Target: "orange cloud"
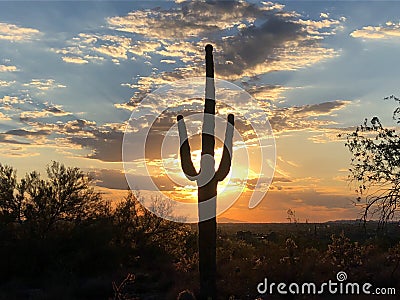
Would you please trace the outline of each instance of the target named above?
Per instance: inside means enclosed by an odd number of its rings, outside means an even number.
[[[0,65],[0,72],[14,72],[19,71],[16,66],[12,66]]]
[[[63,56],[62,59],[64,62],[78,64],[87,64],[88,62],[88,60],[86,60],[80,57],[74,56]]]
[[[378,26],[366,26],[361,29],[356,30],[351,33],[350,35],[355,38],[370,39],[389,39],[396,38],[400,37],[400,23],[395,23],[390,21],[386,23],[386,24]]]
[[[34,40],[34,39],[38,39],[42,34],[39,30],[33,28],[21,27],[18,26],[13,24],[5,23],[0,23],[0,40],[5,40],[13,42],[24,42]]]

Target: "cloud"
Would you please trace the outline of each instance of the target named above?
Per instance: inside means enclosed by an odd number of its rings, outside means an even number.
[[[148,59],[146,63],[155,64],[155,59],[167,63],[182,61],[186,66],[178,65],[172,73],[179,73],[181,77],[198,76],[201,71],[199,67],[203,61],[203,47],[206,42],[213,42],[220,58],[216,60],[216,72],[226,79],[235,79],[245,76],[254,76],[276,70],[294,70],[336,55],[334,50],[319,46],[324,36],[334,34],[341,26],[339,20],[323,18],[319,20],[301,19],[299,14],[284,10],[284,5],[268,2],[253,4],[242,1],[226,1],[204,2],[197,1],[179,3],[174,7],[166,9],[159,8],[133,11],[124,16],[116,16],[105,19],[109,29],[121,34],[96,34],[83,32],[67,42],[68,46],[61,49],[53,49],[56,53],[60,53],[64,62],[75,63],[97,62],[107,58],[118,65],[121,60],[134,59],[138,56]],[[162,80],[162,76],[153,77],[156,86]],[[169,80],[174,79],[170,75]]]
[[[308,34],[323,35],[331,35],[335,34],[338,30],[342,30],[344,26],[340,25],[342,20],[328,19],[328,15],[321,14],[320,18],[322,19],[320,20],[312,20],[308,19],[308,20],[299,19],[297,22],[302,25],[306,26],[306,31],[307,29]]]
[[[386,23],[386,24],[378,26],[366,26],[361,29],[356,30],[351,33],[350,35],[355,38],[370,39],[388,39],[399,38],[400,36],[400,23],[395,23],[390,21]]]
[[[78,64],[87,64],[88,62],[89,61],[80,57],[72,56],[63,56],[62,59],[64,62]]]
[[[263,13],[263,10],[254,5],[245,2],[227,1],[204,2],[196,1],[197,2],[183,3],[177,8],[150,10],[141,10],[133,11],[125,16],[117,16],[106,19],[111,28],[120,31],[138,34],[150,38],[168,40],[181,39],[202,36],[209,33],[227,29],[239,24],[243,19],[250,22]]]
[[[41,136],[45,136],[50,134],[50,132],[45,130],[34,131],[30,131],[23,129],[13,129],[15,130],[10,130],[4,133],[7,135],[11,135],[25,137]]]
[[[128,190],[129,186],[126,180],[125,174],[123,170],[107,169],[100,169],[91,172],[91,175],[97,180],[96,185],[102,187],[111,189],[124,190]],[[160,191],[173,191],[177,185],[166,176],[153,177],[154,184],[155,183]],[[134,183],[142,190],[154,191],[154,187],[148,183],[148,178],[144,176],[139,175],[129,174],[130,178],[130,182]],[[133,185],[132,188],[136,188]]]
[[[46,91],[51,89],[60,88],[65,88],[66,86],[62,84],[56,83],[54,79],[33,79],[28,83],[24,83],[23,86],[29,87],[33,87],[39,90]]]
[[[129,49],[129,53],[130,52],[138,56],[142,56],[146,54],[146,53],[153,52],[160,48],[161,47],[161,43],[156,41],[138,41],[137,43],[132,45]]]
[[[0,23],[0,40],[5,40],[15,42],[23,42],[30,41],[36,39],[37,39],[43,34],[38,30],[33,28],[21,27],[18,26],[13,24],[5,23]]]
[[[2,145],[2,151],[0,155],[4,157],[17,158],[32,157],[41,155],[37,152],[34,152],[30,149],[26,149],[26,147],[17,146],[17,147],[13,145]]]
[[[20,98],[16,96],[12,96],[6,95],[1,98],[0,99],[1,108],[5,109],[9,109],[13,107],[14,105],[21,104],[25,103],[25,99],[20,99]]]
[[[327,19],[328,17],[329,19],[329,13],[322,13],[324,12],[320,13],[320,17],[323,18]]]
[[[67,41],[68,46],[61,49],[52,49],[52,51],[63,55],[62,60],[67,63],[84,64],[91,62],[100,62],[108,58],[116,64],[120,64],[119,59],[125,60],[129,58],[134,58],[134,56],[142,56],[149,52],[153,52],[161,46],[161,43],[157,41],[136,41],[129,37],[119,35],[103,34],[97,34],[81,33],[71,40]]]
[[[123,170],[105,169],[99,169],[101,170],[97,170],[90,172],[93,177],[97,180],[96,185],[101,187],[105,187],[111,189],[127,190],[128,186],[129,187],[125,177],[125,174],[121,171]]]
[[[120,162],[122,159],[121,152],[122,142],[125,125],[116,123],[105,124],[101,126],[97,126],[96,122],[82,119],[77,119],[63,122],[57,121],[53,123],[44,123],[35,119],[52,116],[64,116],[68,114],[58,106],[52,106],[48,105],[42,111],[23,112],[20,120],[25,124],[24,128],[15,129],[9,130],[1,134],[0,143],[14,143],[42,145],[53,145],[58,149],[62,148],[69,149],[85,149],[90,151],[85,158],[96,159],[106,162]],[[12,139],[9,137],[16,137],[20,139]]]
[[[122,143],[124,131],[124,124],[108,124],[97,127],[94,122],[83,120],[75,120],[67,123],[59,129],[65,134],[68,141],[73,144],[92,150],[92,151],[87,157],[92,159],[96,159],[107,162],[118,162],[122,161]]]
[[[127,54],[128,47],[124,47],[126,46],[119,44],[121,45],[103,45],[93,49],[96,51],[102,54],[108,55],[109,56],[113,58],[116,58],[127,59]]]
[[[0,114],[0,121],[6,121],[11,120],[11,118],[3,113],[1,111]]]
[[[34,120],[51,116],[65,116],[70,114],[61,107],[45,103],[41,110],[23,112],[20,116],[20,120],[31,126],[31,129],[23,129],[8,131],[6,134],[23,137],[28,137],[51,134],[56,137],[56,143],[61,143],[66,147],[86,149],[91,152],[85,157],[95,159],[105,162],[120,162],[122,158],[121,149],[126,124],[112,123],[98,126],[95,122],[81,119],[52,123],[41,123]],[[275,133],[287,132],[289,130],[320,129],[335,123],[326,118],[319,120],[319,116],[327,116],[333,112],[346,106],[349,101],[337,100],[317,104],[294,107],[278,108],[270,111],[269,120]],[[154,123],[147,139],[146,152],[146,157],[151,160],[159,159],[161,146],[166,132],[176,122],[175,117],[178,112],[174,108],[171,112],[166,111],[158,122]],[[244,139],[250,143],[254,137],[254,132],[249,124],[237,115],[235,127]],[[148,120],[144,114],[139,121],[140,125],[137,129],[139,135],[141,130],[147,126]],[[196,149],[200,147],[197,143],[201,140],[197,138],[192,141],[192,148]],[[5,101],[18,103],[20,99],[8,97]],[[137,145],[133,142],[132,150],[144,145]],[[280,87],[270,86],[265,89],[274,89]],[[193,99],[195,104],[200,100]],[[225,109],[219,106],[218,110]],[[168,182],[161,184],[167,186]]]
[[[223,40],[221,44],[218,45],[220,49],[220,55],[222,55],[222,62],[217,62],[216,68],[220,74],[229,77],[245,74],[254,73],[256,66],[263,64],[267,61],[276,59],[277,57],[274,51],[283,46],[286,42],[297,39],[297,36],[301,35],[301,25],[285,18],[271,17],[260,26],[252,26],[242,30],[240,34]]]
[[[296,211],[296,216],[302,223],[307,219],[311,222],[325,222],[334,219],[357,219],[359,211],[352,203],[352,196],[340,193],[332,192],[309,188],[293,191],[287,190],[271,189],[257,208],[250,210],[246,207],[248,203],[246,197],[240,198],[223,216],[246,220],[250,222],[287,222],[287,210],[290,209]]]
[[[16,83],[16,81],[10,81],[0,80],[0,87],[8,87]]]
[[[145,54],[150,62],[158,61],[160,55],[164,58],[160,61],[175,61],[173,71],[169,65],[159,65],[160,71],[149,76],[143,76],[136,80],[130,86],[141,91],[150,91],[179,79],[200,76],[204,74],[204,45],[209,42],[214,45],[215,71],[219,78],[230,80],[248,80],[269,72],[284,70],[294,70],[308,66],[337,55],[336,50],[322,46],[322,42],[326,35],[332,35],[342,28],[342,20],[322,18],[316,20],[308,19],[295,12],[285,11],[283,5],[266,2],[259,4],[252,4],[241,1],[216,1],[214,2],[185,2],[168,9],[141,10],[133,11],[125,16],[118,16],[107,19],[111,29],[135,34],[148,41],[160,41],[161,46],[150,51]],[[119,108],[132,109],[131,105],[119,104]],[[257,95],[261,97],[261,92]]]
[[[60,129],[62,129],[65,133],[70,134],[77,134],[81,132],[81,133],[85,131],[93,131],[96,127],[96,122],[83,119],[78,119],[70,121],[69,121],[62,125],[61,125]]]
[[[95,122],[82,119],[71,120],[66,122],[46,123],[36,122],[34,117],[38,116],[33,114],[32,119],[22,119],[25,123],[31,126],[30,130],[7,132],[11,134],[23,136],[28,136],[30,132],[46,133],[49,132],[56,136],[57,142],[74,147],[84,148],[91,152],[85,157],[99,160],[105,162],[122,162],[122,145],[125,128],[125,124],[117,123],[111,123],[98,126]],[[161,119],[154,123],[148,135],[146,145],[146,158],[150,160],[160,159],[161,154],[160,152],[165,133],[176,123],[176,111],[171,112],[166,112]],[[236,121],[237,130],[241,132],[248,131],[250,127],[238,117]],[[138,129],[139,136],[147,124],[146,116],[143,116],[140,123],[143,127]],[[191,144],[194,149],[200,147],[200,138],[196,138]],[[133,140],[132,149],[136,149],[143,146],[140,141]],[[137,158],[134,150],[132,153],[133,160]],[[219,141],[216,145],[220,146]],[[163,185],[168,184],[165,181]]]
[[[294,106],[293,107],[277,108],[271,110],[270,115],[268,119],[275,133],[286,132],[289,130],[318,129],[335,124],[334,122],[326,119],[320,119],[315,117],[330,115],[333,111],[340,110],[350,103],[350,101],[336,100],[335,101],[325,102],[312,105],[306,105],[298,107]]]
[[[162,63],[173,64],[177,63],[176,62],[175,60],[163,59],[159,61]]]
[[[58,119],[58,120],[62,117],[71,116],[72,113],[64,110],[62,106],[47,102],[42,103],[32,99],[32,97],[28,94],[22,94],[22,93],[17,96],[11,95],[6,95],[0,98],[0,107],[3,111],[7,111],[8,116],[16,121],[22,122],[25,125],[31,126],[31,124],[34,124],[33,120],[44,118],[48,118],[52,117]]]
[[[15,72],[19,71],[17,67],[16,66],[12,66],[0,65],[0,73],[3,72]]]
[[[94,51],[90,51],[87,44],[91,40],[87,37],[83,38],[79,35],[66,43],[72,46],[67,46],[61,49],[51,48],[50,50],[58,54],[62,54],[61,58],[64,62],[68,63],[81,64],[85,64],[91,62],[98,63],[104,61],[104,57],[96,55]]]
[[[336,101],[325,102],[317,104],[310,105],[306,105],[295,109],[293,114],[300,114],[308,116],[317,116],[330,114],[331,112],[335,110],[339,110],[343,108],[347,105],[351,103],[351,101],[335,100]]]
[[[216,72],[226,78],[233,80],[245,76],[251,77],[266,73],[273,71],[288,70],[294,70],[314,64],[322,60],[336,56],[336,52],[332,49],[322,47],[320,43],[324,36],[334,34],[340,25],[339,20],[324,20],[320,21],[299,19],[295,13],[291,13],[283,15],[278,13],[267,17],[265,21],[260,25],[255,25],[249,26],[242,30],[237,35],[229,36],[221,41],[215,41],[217,52],[222,58],[216,65]]]
[[[13,139],[11,139],[9,135],[6,135],[2,133],[0,133],[0,143],[10,144],[25,145],[29,145],[29,143],[24,141],[20,141]]]
[[[91,132],[95,137],[84,137],[74,136],[69,138],[70,142],[81,146],[86,148],[93,149],[92,153],[87,156],[87,157],[92,159],[96,159],[107,162],[118,162],[122,161],[122,148],[123,132],[112,132],[114,131],[104,132],[95,131]]]
[[[23,111],[20,115],[20,120],[25,122],[34,119],[51,117],[54,116],[58,117],[65,116],[73,114],[71,113],[63,110],[62,106],[60,105],[49,104],[48,102],[44,102],[43,104],[40,104],[41,108],[40,110]]]
[[[324,130],[317,130],[313,136],[308,138],[310,140],[314,143],[322,143],[320,144],[331,142],[339,142],[344,144],[346,141],[344,136],[343,133],[346,129],[338,128],[328,128],[330,129],[325,128]],[[351,131],[354,132],[354,130]]]
[[[273,181],[273,183],[280,182],[282,182],[289,183],[293,181],[291,179],[286,177],[282,177],[274,176]],[[256,184],[257,183],[255,178],[253,181],[253,184]]]
[[[160,98],[159,95],[149,94],[155,89],[167,84],[184,79],[186,77],[179,72],[164,72],[153,77],[141,77],[136,84],[123,83],[122,86],[126,86],[136,90],[128,102],[122,104],[118,103],[113,105],[117,108],[129,110],[131,111],[137,108],[144,99],[149,96],[148,100],[153,98],[160,102],[154,106],[164,105],[171,106],[170,104],[165,102],[165,97]],[[273,100],[280,100],[284,98],[280,95],[289,88],[273,85],[268,85],[258,86],[246,82],[241,82],[242,85],[245,90],[258,100],[260,100],[260,104],[266,105]],[[171,92],[171,97],[182,100],[188,105],[193,102],[197,102],[204,97],[203,90],[202,93],[201,98],[192,97],[191,99],[182,99],[180,93],[173,92],[173,88]],[[219,96],[227,100],[231,96],[224,95]],[[238,93],[229,99],[232,99],[240,95]],[[191,79],[186,82],[190,85]],[[183,94],[190,95],[187,91]]]

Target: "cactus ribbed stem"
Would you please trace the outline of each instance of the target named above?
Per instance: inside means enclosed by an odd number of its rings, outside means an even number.
[[[218,182],[223,180],[228,175],[231,165],[231,161],[234,117],[231,113],[228,117],[228,123],[225,136],[224,148],[222,158],[218,169],[215,173],[214,149],[215,145],[215,88],[214,79],[213,48],[210,44],[205,47],[206,55],[206,77],[205,104],[202,133],[202,146],[200,167],[200,171],[197,172],[191,160],[190,148],[183,116],[179,115],[177,119],[180,138],[180,153],[182,169],[188,179],[197,181],[198,189],[199,217],[199,222],[198,226],[199,232],[199,262],[200,284],[200,299],[215,300],[217,296],[216,283],[216,210],[217,188]],[[199,205],[207,200],[207,206]]]

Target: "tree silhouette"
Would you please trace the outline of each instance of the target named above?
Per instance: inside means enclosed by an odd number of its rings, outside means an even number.
[[[25,184],[23,183],[18,184],[16,175],[16,171],[10,166],[4,166],[0,164],[0,217],[3,222],[8,223],[16,221],[22,224],[23,212],[24,195],[25,189]]]
[[[120,202],[116,206],[113,216],[113,220],[116,228],[115,237],[117,243],[124,246],[128,246],[137,250],[142,250],[150,245],[154,245],[158,247],[163,248],[171,252],[179,252],[178,257],[182,249],[174,249],[174,246],[181,243],[187,232],[189,232],[189,227],[179,223],[170,221],[162,217],[171,213],[172,209],[172,203],[168,201],[163,201],[159,198],[155,198],[151,199],[152,212],[145,208],[141,203],[144,199],[139,192],[129,190],[127,196]],[[165,240],[171,240],[171,243],[165,243]],[[152,213],[157,211],[157,214]]]
[[[0,291],[0,298],[9,299],[88,299],[106,298],[114,291],[115,297],[134,299],[142,294],[151,295],[158,299],[174,298],[183,289],[194,280],[188,273],[197,266],[196,245],[197,233],[187,224],[169,221],[162,217],[171,213],[172,203],[160,198],[147,198],[134,191],[129,191],[126,197],[120,201],[116,201],[112,205],[102,200],[101,194],[96,192],[93,179],[78,168],[67,167],[60,163],[52,162],[47,168],[46,176],[42,176],[37,172],[31,172],[23,176],[18,176],[14,168],[0,164],[0,269],[5,271],[0,273],[0,284],[7,287]],[[149,211],[141,204],[145,201],[150,204],[157,215]],[[134,276],[127,276],[123,282],[120,276],[134,271]],[[31,295],[32,288],[41,295]],[[179,280],[175,278],[179,269]],[[186,277],[185,282],[178,281]],[[96,284],[91,285],[95,277]],[[80,285],[74,285],[78,280]]]
[[[12,167],[0,165],[0,214],[3,220],[7,222],[16,222],[29,224],[31,230],[39,236],[43,238],[60,222],[64,222],[77,223],[89,218],[93,217],[101,211],[100,207],[104,208],[104,204],[98,192],[94,191],[93,183],[93,179],[78,168],[65,167],[64,165],[57,162],[52,162],[47,168],[47,179],[42,179],[40,174],[35,171],[28,174],[18,182],[15,171]]]
[[[392,128],[384,128],[380,122],[378,117],[373,117],[368,125],[368,119],[365,120],[363,125],[358,126],[354,131],[346,136],[347,140],[345,145],[352,154],[349,180],[355,183],[356,187],[356,191],[359,195],[357,201],[363,208],[362,218],[365,222],[371,217],[378,217],[381,226],[394,218],[400,207],[400,137],[397,131]],[[400,106],[393,112],[393,118],[399,123],[398,115],[400,111]],[[399,102],[398,98],[391,96],[383,99],[392,99]]]

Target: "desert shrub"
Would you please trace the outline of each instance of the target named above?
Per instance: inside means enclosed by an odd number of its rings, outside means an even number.
[[[285,244],[285,248],[287,252],[287,256],[282,257],[281,259],[281,263],[286,264],[290,266],[293,266],[298,263],[299,259],[299,258],[297,255],[298,247],[295,241],[291,238],[287,238]]]
[[[391,267],[391,277],[394,277],[399,268],[400,264],[400,242],[394,246],[389,249],[387,257],[387,261],[390,263]]]
[[[192,234],[189,226],[185,224],[169,221],[150,212],[141,203],[142,197],[139,193],[132,191],[128,191],[128,195],[121,201],[117,205],[113,213],[114,233],[114,242],[118,245],[126,248],[133,253],[140,253],[148,255],[150,259],[154,259],[155,252],[161,251],[170,256],[177,259],[182,256],[182,252],[188,249],[187,240],[189,240]],[[160,216],[171,213],[171,203],[154,197],[152,204],[158,212]]]
[[[342,234],[337,235],[333,234],[331,237],[332,241],[330,245],[328,245],[328,249],[326,253],[326,259],[334,266],[335,270],[342,271],[353,271],[353,269],[362,266],[365,258],[363,248],[358,242],[352,242],[349,238],[345,236],[344,232],[340,233]]]

